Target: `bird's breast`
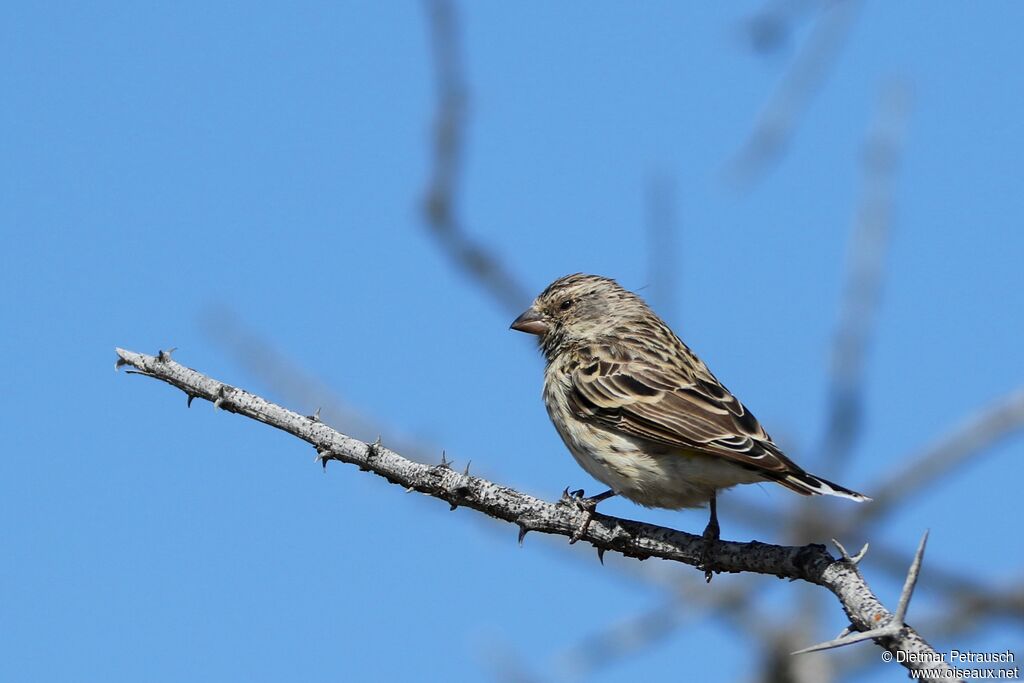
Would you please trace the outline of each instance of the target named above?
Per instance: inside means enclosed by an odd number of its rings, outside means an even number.
[[[619,494],[643,506],[676,509],[706,505],[712,492],[738,484],[760,481],[761,477],[722,458],[644,440],[582,418],[573,412],[569,398],[572,388],[569,373],[550,372],[546,374],[543,398],[550,418],[561,438],[576,461],[587,473]]]

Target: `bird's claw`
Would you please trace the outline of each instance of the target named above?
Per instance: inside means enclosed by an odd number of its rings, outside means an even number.
[[[561,504],[571,506],[583,514],[583,519],[580,524],[570,537],[570,544],[574,544],[580,540],[586,532],[592,519],[594,511],[596,508],[596,501],[585,497],[585,492],[582,488],[571,491],[566,487],[563,491],[560,501]]]
[[[578,501],[584,499],[585,493],[583,489],[577,489],[572,491],[571,492],[567,486],[563,491],[560,502],[564,504],[577,504]]]
[[[703,545],[701,555],[701,562],[700,566],[704,571],[706,583],[710,583],[715,572],[712,560],[712,550],[719,539],[720,530],[716,519],[713,522],[709,523],[702,535],[703,539]]]
[[[580,540],[586,533],[596,511],[597,501],[592,498],[581,497],[575,499],[576,504],[583,514],[583,519],[580,525],[570,538],[570,544],[573,544]]]
[[[561,498],[560,503],[572,506],[582,514],[583,518],[580,524],[570,537],[570,544],[575,544],[585,535],[596,511],[597,504],[608,497],[611,492],[587,498],[583,489],[579,489],[571,491],[566,487]]]

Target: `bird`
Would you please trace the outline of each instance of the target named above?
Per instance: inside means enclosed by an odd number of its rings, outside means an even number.
[[[610,489],[587,499],[582,490],[567,495],[583,512],[583,521],[569,542],[576,542],[584,535],[599,501],[618,495],[645,507],[675,509],[709,506],[710,518],[703,534],[702,564],[707,582],[712,578],[711,551],[720,536],[716,505],[717,492],[741,484],[775,482],[801,495],[832,495],[863,503],[871,498],[806,471],[786,456],[755,417],[712,373],[707,366],[638,295],[625,289],[611,278],[576,272],[553,281],[509,327],[536,336],[546,363],[542,396],[549,417],[570,453],[585,471]]]

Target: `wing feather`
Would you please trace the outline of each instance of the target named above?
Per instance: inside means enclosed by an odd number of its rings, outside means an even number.
[[[685,363],[669,362],[654,364],[605,345],[581,349],[581,362],[571,373],[571,389],[570,404],[580,419],[590,420],[628,434],[659,443],[719,456],[760,471],[771,478],[783,478],[790,473],[803,473],[801,469],[783,455],[757,420],[701,363],[690,368]]]

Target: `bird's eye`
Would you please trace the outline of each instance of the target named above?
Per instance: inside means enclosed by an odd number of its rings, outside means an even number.
[[[569,309],[573,304],[573,300],[569,299],[565,299],[559,306],[560,310],[565,311]]]

